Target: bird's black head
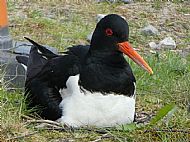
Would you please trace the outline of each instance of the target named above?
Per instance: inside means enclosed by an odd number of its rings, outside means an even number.
[[[127,55],[130,58],[144,69],[148,71],[148,72],[152,74],[153,73],[151,68],[149,66],[143,59],[132,47],[129,43],[128,41],[129,35],[129,28],[128,24],[125,20],[125,19],[118,15],[114,14],[110,14],[101,19],[98,23],[93,34],[92,38],[89,52],[92,54],[99,55],[103,55],[101,56],[108,55],[117,55],[121,56],[122,54],[123,53]]]
[[[101,19],[97,25],[93,34],[91,42],[91,50],[99,50],[107,52],[108,50],[110,53],[112,49],[114,51],[117,50],[117,43],[128,41],[129,33],[129,29],[128,24],[122,17],[115,14],[110,14]]]

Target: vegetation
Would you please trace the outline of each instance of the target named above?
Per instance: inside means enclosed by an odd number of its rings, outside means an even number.
[[[139,141],[167,141],[185,142],[190,140],[190,115],[188,111],[188,107],[190,100],[190,56],[183,57],[177,52],[188,47],[190,42],[190,25],[188,15],[190,12],[190,7],[188,1],[180,2],[181,1],[167,2],[149,2],[141,1],[126,5],[122,3],[110,3],[108,2],[98,3],[94,1],[76,0],[42,0],[21,1],[9,0],[8,4],[10,24],[10,32],[14,40],[23,40],[22,36],[28,36],[40,43],[56,47],[61,51],[65,50],[66,48],[75,44],[89,44],[86,40],[86,36],[93,30],[96,24],[96,15],[102,13],[116,13],[126,17],[130,27],[130,41],[135,48],[139,50],[140,54],[147,60],[154,71],[154,74],[150,76],[127,58],[127,60],[131,65],[134,73],[137,79],[137,114],[143,114],[152,118],[151,120],[145,123],[135,123],[114,128],[87,128],[75,130],[67,129],[66,130],[61,127],[51,123],[43,127],[41,123],[31,120],[31,117],[37,119],[39,117],[30,115],[30,110],[26,110],[24,97],[22,91],[6,92],[2,86],[0,89],[0,108],[1,110],[0,141],[13,141],[42,142],[50,141],[54,142],[65,141]],[[167,36],[172,36],[175,40],[177,44],[177,50],[173,51],[152,51],[148,46],[148,42],[153,41],[158,42]],[[140,33],[140,29],[148,23],[150,23],[160,30],[160,34],[156,36],[145,36]],[[47,128],[51,128],[54,126],[60,130],[47,130]]]

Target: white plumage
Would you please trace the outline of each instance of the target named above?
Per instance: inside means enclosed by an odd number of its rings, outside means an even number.
[[[58,121],[74,127],[84,126],[88,125],[93,126],[105,127],[110,126],[114,126],[120,124],[124,124],[133,122],[135,113],[135,95],[132,96],[134,97],[129,97],[122,95],[110,94],[102,95],[102,94],[98,92],[94,92],[92,93],[88,91],[83,89],[81,90],[79,84],[78,86],[79,75],[75,75],[77,76],[71,76],[67,81],[66,86],[67,84],[67,89],[60,90],[60,92],[62,96],[62,101],[60,104],[61,109],[62,107],[63,115]]]

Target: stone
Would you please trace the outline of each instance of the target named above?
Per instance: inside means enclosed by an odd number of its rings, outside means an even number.
[[[3,50],[6,49],[4,50],[9,49],[11,48],[13,43],[12,42],[12,38],[9,36],[1,36],[0,34],[0,50]],[[1,31],[0,30],[0,32],[1,32]]]
[[[29,55],[30,49],[32,45],[32,44],[28,42],[14,41],[13,43],[14,49],[13,47],[13,52],[17,54],[28,55]],[[51,51],[56,54],[58,53],[58,50],[55,48],[45,45],[44,46]]]
[[[97,23],[103,18],[107,15],[105,14],[97,14],[96,19]]]
[[[56,19],[56,16],[55,15],[50,13],[50,14],[45,15],[45,18],[52,19]]]
[[[106,1],[112,3],[118,2],[122,2],[126,4],[129,4],[133,2],[133,0],[95,0],[98,2],[105,2]]]
[[[90,42],[92,38],[93,32],[92,32],[88,35],[87,36],[87,41]]]
[[[108,14],[97,14],[96,19],[97,23]],[[127,19],[123,16],[121,16],[122,18],[126,20]]]
[[[172,37],[167,37],[163,39],[163,40],[159,42],[159,48],[162,49],[176,49],[176,44],[174,40],[173,41]]]
[[[149,47],[152,49],[157,49],[155,50],[159,49],[157,50],[162,49],[168,49],[172,50],[176,49],[176,44],[174,40],[170,37],[167,37],[165,38],[159,42],[159,44],[154,43],[156,42],[151,42],[149,43]]]
[[[155,42],[150,42],[149,45],[150,48],[154,49],[158,49],[159,48],[159,44],[158,46]]]
[[[17,62],[15,58],[16,56],[16,54],[13,54],[9,52],[0,50],[0,61],[1,77],[1,84],[6,90],[19,89],[23,89],[25,81],[25,71],[23,67],[18,63]]]
[[[181,56],[185,58],[188,56],[190,56],[190,46],[189,46],[186,48],[182,49],[182,51],[180,53]]]
[[[8,90],[17,89],[23,89],[24,87],[25,81],[26,71],[21,64],[16,61],[16,56],[19,55],[29,55],[30,49],[32,45],[31,43],[27,42],[13,41],[13,45],[8,49],[1,49],[0,52],[0,74],[2,74],[0,82],[3,87]],[[55,48],[48,46],[45,45],[46,48],[57,54],[58,52],[59,51]]]
[[[128,4],[133,3],[133,0],[121,0],[123,3]]]
[[[98,2],[104,2],[105,1],[113,3],[119,1],[117,0],[95,0]]]
[[[153,54],[157,54],[157,51],[153,50],[149,50],[149,52]]]
[[[146,35],[157,35],[159,33],[157,29],[153,26],[151,25],[149,25],[147,26],[142,29],[141,30],[142,33]]]
[[[15,16],[14,14],[14,17],[19,17],[21,19],[27,19],[29,17],[23,12],[17,12]]]

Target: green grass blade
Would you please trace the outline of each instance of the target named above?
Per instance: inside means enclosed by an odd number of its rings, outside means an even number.
[[[161,108],[157,113],[155,117],[154,116],[150,122],[150,126],[153,126],[154,125],[159,121],[164,118],[167,114],[173,110],[176,106],[174,103],[170,103],[172,104],[168,104]]]

